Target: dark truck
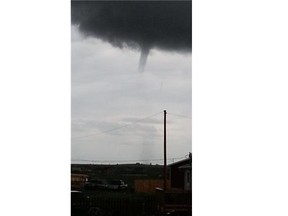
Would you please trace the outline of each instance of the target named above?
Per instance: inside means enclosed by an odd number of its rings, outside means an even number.
[[[125,184],[123,180],[110,180],[108,183],[107,188],[110,190],[125,190],[128,186],[129,185]]]
[[[86,190],[96,190],[100,189],[101,190],[107,189],[107,185],[106,181],[99,179],[93,179],[89,180],[89,181],[85,183],[84,188]]]

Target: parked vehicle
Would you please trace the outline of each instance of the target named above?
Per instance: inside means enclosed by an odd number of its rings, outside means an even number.
[[[112,180],[108,182],[107,188],[111,190],[123,190],[127,188],[128,186],[129,185],[125,184],[123,180]]]
[[[92,179],[85,183],[84,188],[86,190],[104,189],[107,189],[107,184],[104,180],[96,179]]]

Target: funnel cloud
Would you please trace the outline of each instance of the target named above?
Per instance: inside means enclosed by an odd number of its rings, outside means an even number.
[[[143,47],[141,51],[141,53],[139,63],[139,69],[138,67],[139,72],[143,72],[146,64],[147,59],[149,52],[149,47]]]
[[[71,12],[72,24],[79,26],[79,29],[84,35],[98,38],[111,44],[116,47],[123,48],[130,48],[138,50],[141,52],[139,63],[139,71],[144,71],[145,66],[150,49],[157,49],[175,52],[191,52],[192,48],[192,5],[191,1],[71,1]]]

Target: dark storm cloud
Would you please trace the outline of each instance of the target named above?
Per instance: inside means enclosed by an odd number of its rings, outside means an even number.
[[[96,37],[108,42],[115,46],[120,48],[127,47],[135,48],[141,50],[140,64],[139,67],[141,70],[146,61],[150,49],[155,48],[164,50],[175,51],[190,52],[192,45],[192,26],[191,9],[192,11],[191,1],[105,1],[72,1],[71,6],[71,10],[72,24],[76,24],[82,32],[88,36]]]

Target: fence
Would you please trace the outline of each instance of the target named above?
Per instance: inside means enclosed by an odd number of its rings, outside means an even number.
[[[73,210],[77,209],[83,211],[82,215],[86,213],[92,208],[98,208],[101,210],[101,214],[98,215],[109,216],[115,216],[113,215],[122,216],[149,216],[156,215],[157,213],[156,203],[156,199],[154,195],[148,194],[128,194],[112,192],[110,193],[105,192],[101,193],[88,194],[85,196],[89,196],[89,198],[80,200],[76,202],[72,202],[72,208],[71,210],[73,215]]]
[[[158,210],[164,214],[169,213],[174,213],[174,215],[180,215],[191,216],[192,214],[192,196],[191,191],[177,190],[169,190],[164,193],[164,191],[162,190],[157,190],[156,193],[157,206]]]
[[[146,193],[155,193],[155,188],[163,188],[163,180],[155,179],[157,180],[151,179],[136,179],[134,182],[134,186],[135,192]],[[170,188],[170,182],[171,181],[167,180],[167,188]]]

